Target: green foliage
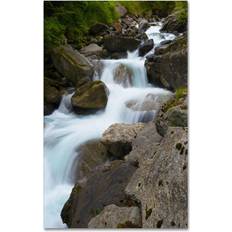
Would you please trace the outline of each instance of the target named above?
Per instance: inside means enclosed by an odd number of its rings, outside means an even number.
[[[186,1],[178,1],[176,2],[175,3],[175,7],[174,12],[178,13],[177,14],[177,18],[180,23],[184,23],[187,22],[188,14],[188,2]]]
[[[118,17],[118,16],[115,10],[115,6],[116,2],[110,1],[98,2],[100,1],[71,1],[63,2],[52,1],[44,3],[44,14],[45,18],[44,31],[45,48],[48,49],[63,43],[64,37],[66,37],[69,43],[72,43],[79,47],[85,42],[85,36],[91,26],[96,22],[100,22],[108,24],[112,24]]]

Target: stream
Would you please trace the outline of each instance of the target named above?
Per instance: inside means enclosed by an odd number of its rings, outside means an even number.
[[[111,125],[115,123],[135,123],[141,120],[142,114],[128,109],[125,103],[131,100],[136,100],[142,102],[145,97],[149,94],[159,95],[166,94],[170,94],[170,92],[161,88],[157,88],[148,83],[147,79],[146,70],[144,66],[146,56],[150,54],[154,53],[154,48],[143,57],[138,57],[138,49],[132,52],[128,52],[127,58],[114,60],[102,60],[103,66],[103,70],[100,76],[97,75],[93,78],[103,81],[109,90],[108,102],[104,111],[99,111],[95,114],[86,116],[78,115],[72,112],[71,101],[72,94],[64,95],[58,109],[54,111],[51,115],[45,116],[44,123],[45,123],[44,136],[44,228],[66,228],[61,219],[60,214],[62,209],[70,194],[73,187],[72,168],[74,160],[78,156],[77,149],[80,145],[90,140],[100,138],[105,130]],[[132,70],[132,86],[126,88],[114,82],[114,70],[119,64],[123,64]],[[146,32],[149,39],[153,39],[155,46],[158,46],[163,41],[176,39],[173,34],[165,33],[160,33],[161,26],[160,22],[158,25],[151,25]]]

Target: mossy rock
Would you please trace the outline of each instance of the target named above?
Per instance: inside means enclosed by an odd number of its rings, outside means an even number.
[[[108,98],[108,90],[105,84],[101,81],[92,81],[94,82],[89,82],[83,85],[79,88],[77,89],[75,93],[72,97],[71,100],[74,111],[79,114],[88,114],[95,113],[96,111],[104,109],[106,107]]]

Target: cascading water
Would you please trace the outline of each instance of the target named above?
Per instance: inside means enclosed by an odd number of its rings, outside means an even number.
[[[50,115],[45,117],[44,142],[44,180],[45,186],[44,191],[44,224],[45,228],[63,228],[67,227],[62,222],[60,215],[63,205],[68,198],[74,183],[72,183],[71,172],[73,162],[78,154],[76,151],[79,146],[89,140],[93,139],[100,138],[102,134],[108,127],[114,123],[133,123],[138,122],[141,115],[128,109],[125,103],[131,100],[137,100],[141,102],[149,94],[159,95],[164,94],[170,94],[170,92],[159,88],[152,87],[147,81],[146,71],[144,65],[145,57],[138,57],[138,50],[128,54],[127,59],[109,60],[102,60],[104,66],[101,76],[94,77],[103,81],[109,89],[109,93],[107,105],[104,111],[100,111],[93,115],[85,116],[77,115],[72,112],[71,101],[70,101],[72,94],[67,95],[62,98],[59,108]],[[125,88],[119,84],[115,83],[113,73],[120,63],[132,70],[132,86]],[[161,23],[156,26],[151,26],[146,32],[149,39],[153,39],[156,47],[164,40],[173,40],[176,36],[166,33],[160,33]]]

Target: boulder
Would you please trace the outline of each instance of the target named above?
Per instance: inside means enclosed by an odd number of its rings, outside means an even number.
[[[83,85],[78,88],[73,96],[72,95],[71,101],[74,111],[79,114],[91,114],[96,112],[96,111],[104,109],[107,104],[108,96],[108,90],[105,84],[101,81],[92,81],[94,82],[89,82]]]
[[[174,91],[179,88],[187,86],[188,66],[187,36],[183,35],[172,42],[172,43],[164,45],[156,49],[155,53],[155,57],[152,59],[146,60],[145,65],[147,72],[149,82],[156,86],[165,88]]]
[[[101,141],[106,147],[108,152],[114,157],[118,158],[122,158],[131,151],[132,147],[132,142],[136,137],[138,132],[144,128],[144,124],[143,123],[129,124],[123,124],[125,123],[119,124],[117,123],[112,125],[104,132],[102,136]]]
[[[55,81],[51,80],[47,78],[45,78],[44,81],[44,115],[48,115],[52,113],[55,109],[57,109],[60,103],[62,97],[62,93],[58,86],[57,85],[53,85],[53,83],[58,83]]]
[[[132,86],[132,74],[133,76],[132,70],[125,65],[123,64],[119,64],[114,71],[113,76],[114,74],[114,82],[123,86],[124,87],[128,87]]]
[[[116,36],[106,36],[103,41],[103,45],[108,51],[113,52],[121,52],[132,51],[136,49],[137,49],[138,45],[140,44],[140,40],[136,39],[132,37],[126,37],[118,36],[114,35]]]
[[[81,54],[76,50],[74,50],[71,46],[65,45],[66,46],[61,46],[54,49],[53,48],[52,56],[52,60],[55,67],[58,71],[75,85],[77,86],[83,84],[83,83],[88,81],[92,78],[93,72],[93,68],[92,66],[86,57]]]
[[[81,184],[77,183],[74,187],[70,196],[68,200],[65,204],[62,210],[61,215],[63,222],[66,223],[69,228],[87,228],[89,221],[103,210],[105,206],[112,204],[119,206],[133,206],[132,202],[129,200],[124,192],[124,190],[128,183],[132,175],[135,171],[136,167],[130,164],[123,161],[116,160],[105,164],[99,167],[88,177],[87,181]]]
[[[80,53],[88,57],[89,56],[95,55],[97,56],[101,56],[103,53],[103,48],[97,45],[97,44],[92,43],[88,45],[89,46],[83,47],[80,51]]]
[[[139,56],[143,56],[149,52],[154,46],[154,44],[153,39],[150,39],[144,42],[144,43],[139,46]]]
[[[178,33],[182,33],[187,31],[187,14],[186,10],[182,10],[175,12],[167,17],[161,29],[161,32]]]
[[[187,129],[178,127],[170,127],[167,133],[158,146],[154,147],[149,159],[145,156],[139,164],[139,167],[133,175],[125,190],[128,195],[136,201],[140,202],[142,218],[142,228],[164,228],[168,229],[181,228],[183,229],[188,227],[188,198],[187,193],[188,189],[188,185],[187,181],[188,177],[187,172],[188,161],[187,157],[188,151],[187,145],[188,141],[188,136]],[[153,137],[154,140],[157,137]]]
[[[139,33],[143,33],[150,27],[149,23],[146,19],[142,19],[139,24],[139,28],[138,29]]]
[[[137,228],[141,227],[141,222],[140,209],[137,207],[119,207],[113,204],[106,206],[100,214],[93,218],[92,218],[88,224],[88,228],[110,228],[108,229],[115,228]]]
[[[127,9],[123,6],[120,4],[118,4],[115,8],[116,12],[118,13],[120,17],[124,17],[127,13]]]
[[[98,23],[94,24],[94,25],[90,27],[89,32],[90,34],[95,35],[99,35],[103,33],[108,31],[109,29],[109,27],[105,24],[101,23]]]
[[[98,140],[91,140],[82,145],[78,147],[77,154],[77,156],[73,164],[72,172],[72,176],[74,176],[74,181],[76,182],[88,177],[95,169],[96,167],[105,163],[108,159],[107,151],[104,145]]]

